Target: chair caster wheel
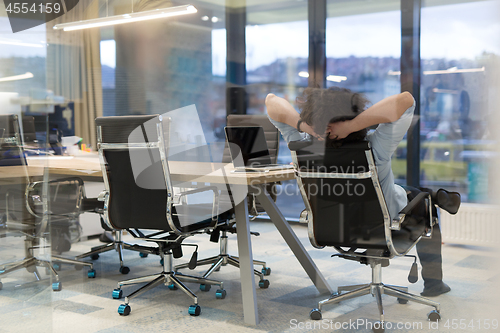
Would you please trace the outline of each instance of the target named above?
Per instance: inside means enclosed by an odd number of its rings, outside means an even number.
[[[320,310],[318,309],[312,309],[310,312],[310,319],[315,320],[321,320],[322,318],[322,314]]]
[[[207,292],[211,289],[211,285],[207,284],[200,284],[200,290],[206,292]]]
[[[164,264],[164,259],[160,259],[160,265],[163,266]]]
[[[192,316],[199,316],[201,313],[201,307],[198,305],[191,305],[188,310],[188,313]]]
[[[270,284],[269,280],[264,279],[264,280],[259,281],[259,287],[263,289],[264,289],[268,288]]]
[[[115,299],[121,299],[123,295],[123,291],[120,289],[114,289],[112,293],[112,298]]]
[[[96,271],[94,269],[90,269],[88,272],[88,278],[95,278],[96,276]]]
[[[62,289],[62,283],[60,282],[56,282],[52,283],[52,290],[55,291],[61,291]]]
[[[125,266],[121,266],[119,270],[120,272],[120,273],[124,274],[128,274],[130,271],[129,267]]]
[[[144,253],[140,252],[139,255],[141,258],[145,258],[148,257],[148,253]]]
[[[94,254],[89,257],[93,260],[97,260],[99,258],[99,254]]]
[[[407,304],[408,302],[408,300],[407,299],[397,298],[398,303],[401,304]]]
[[[271,273],[271,268],[267,267],[263,267],[261,271],[264,276],[269,276]]]
[[[377,321],[373,323],[373,327],[372,329],[374,333],[384,333],[385,331],[384,326],[384,322]]]
[[[436,310],[431,310],[433,311],[429,312],[428,316],[428,320],[433,321],[437,321],[441,319],[440,313]]]
[[[3,287],[3,285],[0,281],[0,291]]]
[[[60,271],[61,269],[61,264],[55,263],[52,264],[53,268],[57,271]]]
[[[126,316],[130,314],[131,310],[130,306],[127,304],[123,304],[118,307],[118,313],[123,316]]]
[[[172,283],[167,286],[170,290],[176,290],[179,288],[173,283]]]
[[[225,299],[226,295],[226,291],[223,289],[218,289],[216,292],[216,298],[219,299]]]

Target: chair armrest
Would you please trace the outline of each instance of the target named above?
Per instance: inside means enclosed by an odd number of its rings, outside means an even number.
[[[43,196],[43,193],[37,193],[32,194],[33,191],[35,191],[36,187],[41,184],[43,185],[44,181],[36,181],[38,182],[33,182],[27,185],[25,195],[25,205],[29,213],[38,218],[43,217],[34,210],[35,206],[43,206],[44,204],[42,196]],[[56,184],[61,184],[69,182],[76,182],[80,192],[80,196],[75,204],[75,208],[79,206],[83,196],[82,187],[83,189],[84,184],[83,180],[79,177],[75,177],[71,177],[61,178],[53,180],[46,182],[47,186],[50,186]],[[31,205],[32,202],[33,208]]]
[[[430,194],[426,192],[421,192],[406,205],[400,212],[398,216],[398,218],[392,219],[390,229],[393,230],[399,230],[401,229],[401,225],[404,221],[406,217],[406,215],[410,214],[413,210],[419,203],[427,198],[429,199],[428,202],[428,210],[430,213],[430,218],[432,221],[432,215]]]
[[[288,146],[291,151],[294,151],[299,150],[311,145],[313,142],[312,137],[308,135],[306,137],[300,140],[288,142]]]
[[[198,188],[191,190],[187,191],[174,195],[173,201],[174,205],[180,203],[180,199],[181,197],[193,194],[209,191],[213,191],[214,197],[213,195],[212,214],[212,218],[213,224],[210,228],[215,227],[215,225],[218,219],[219,199],[219,191],[217,187],[215,186],[205,186],[207,187]]]
[[[97,198],[98,201],[105,201],[107,196],[109,195],[108,191],[104,190],[100,192]]]
[[[199,188],[198,188],[180,193],[175,195],[174,194],[173,203],[176,204],[180,203],[180,199],[181,197],[193,194],[209,191],[212,190],[218,199],[218,195],[219,197],[218,189],[216,186],[205,186],[207,187]]]

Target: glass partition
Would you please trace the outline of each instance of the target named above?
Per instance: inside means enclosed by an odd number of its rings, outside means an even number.
[[[25,308],[34,298],[51,300],[52,284],[58,281],[47,268],[52,259],[52,250],[55,229],[51,225],[47,215],[46,185],[43,180],[48,178],[45,156],[55,154],[57,150],[51,149],[49,136],[51,128],[48,120],[53,118],[56,107],[64,103],[46,85],[46,67],[47,45],[45,24],[13,34],[3,3],[0,7],[0,290],[0,294],[4,303],[17,308]],[[51,331],[52,324],[52,312],[33,320],[26,320],[24,328],[36,330],[39,324]],[[39,196],[36,201],[28,201],[26,194],[30,184],[42,180]],[[39,214],[35,214],[32,209],[36,205]]]
[[[493,77],[497,74],[494,69],[500,51],[496,36],[500,31],[497,14],[500,7],[500,1],[478,1],[463,3],[442,5],[440,1],[426,0],[423,4],[422,12],[421,45],[422,70],[421,93],[421,185],[435,189],[442,187],[460,192],[463,201],[483,203],[490,203],[493,196],[493,174],[492,163],[497,143],[495,139],[495,129],[491,121],[495,103],[496,86],[491,84]]]
[[[286,99],[295,107],[296,99],[307,85],[307,78],[303,78],[300,73],[307,72],[308,64],[308,10],[306,1],[271,1],[264,5],[247,6],[246,49],[247,83],[246,89],[248,97],[247,114],[266,114],[265,101],[267,94],[272,93]],[[295,180],[285,181],[276,187],[277,199],[277,204],[282,213],[290,220],[297,220],[301,212],[305,207]],[[291,163],[291,154],[285,141],[280,137],[278,163],[286,164]]]

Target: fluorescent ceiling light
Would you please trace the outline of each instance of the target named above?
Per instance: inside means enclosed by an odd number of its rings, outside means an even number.
[[[458,94],[462,91],[457,90],[445,89],[443,89],[433,88],[432,91],[435,93],[453,94]]]
[[[328,75],[326,78],[326,80],[336,82],[341,82],[347,80],[347,77],[343,76],[333,75]],[[306,78],[308,78],[309,77],[309,73],[305,71],[302,71],[297,74],[301,77]]]
[[[34,76],[31,72],[27,72],[24,74],[18,75],[6,77],[0,78],[0,82],[12,81],[26,79],[35,77]]]
[[[483,72],[485,71],[485,67],[478,68],[464,69],[457,69],[457,67],[454,67],[444,70],[424,71],[423,74],[426,75],[442,74],[459,73],[481,72]]]
[[[447,74],[460,73],[483,72],[486,71],[484,66],[480,68],[462,69],[457,69],[457,67],[452,67],[448,69],[444,70],[423,71],[423,74],[426,75]],[[401,71],[394,71],[390,70],[387,75],[401,75]]]
[[[67,23],[58,24],[53,27],[55,30],[62,29],[65,31],[70,31],[90,28],[108,26],[141,21],[155,19],[164,18],[174,16],[196,13],[197,9],[191,5],[183,5],[174,7],[153,10],[120,15],[87,20],[78,21]]]
[[[36,47],[40,48],[44,47],[44,44],[28,43],[17,41],[0,40],[0,44],[12,45],[19,46]]]
[[[341,82],[347,80],[347,77],[343,76],[332,75],[328,75],[326,78],[326,80],[336,82]]]

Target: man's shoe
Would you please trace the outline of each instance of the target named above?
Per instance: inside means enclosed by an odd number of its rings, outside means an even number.
[[[443,282],[440,282],[440,283],[432,287],[424,287],[424,289],[422,293],[421,291],[421,296],[428,297],[434,297],[449,292],[451,289],[448,285]]]

